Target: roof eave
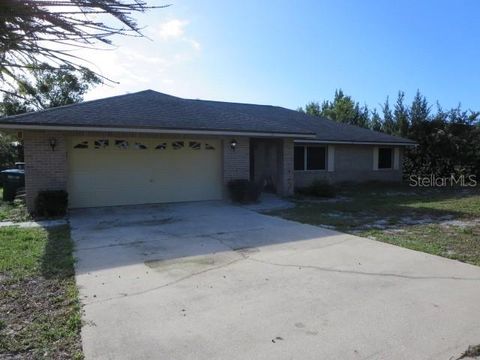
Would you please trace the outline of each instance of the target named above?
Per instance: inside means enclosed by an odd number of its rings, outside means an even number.
[[[359,141],[347,140],[343,141],[339,140],[295,140],[294,143],[300,143],[323,144],[343,144],[366,145],[386,145],[391,146],[395,145],[400,146],[416,146],[419,145],[415,142],[403,141],[405,142],[399,141]]]
[[[190,135],[241,136],[251,136],[300,139],[315,139],[316,134],[312,133],[301,133],[279,132],[257,131],[218,130],[198,129],[183,129],[161,128],[129,127],[86,126],[66,125],[25,124],[7,123],[0,123],[0,129],[23,130],[35,130],[58,131],[74,131],[97,132],[141,133],[148,134],[185,134]]]

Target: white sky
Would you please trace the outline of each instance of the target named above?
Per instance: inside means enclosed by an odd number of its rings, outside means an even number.
[[[90,67],[104,76],[119,83],[117,84],[109,84],[96,87],[86,96],[86,100],[139,91],[151,88],[167,93],[191,97],[197,96],[189,90],[187,74],[190,66],[201,56],[202,47],[199,41],[189,33],[189,20],[169,17],[158,24],[150,25],[143,32],[146,38],[118,38],[114,41],[117,47],[106,50],[80,50],[81,56],[91,62]]]

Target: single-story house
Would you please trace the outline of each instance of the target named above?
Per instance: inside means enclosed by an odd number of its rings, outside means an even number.
[[[43,190],[66,190],[69,195],[69,207],[73,208],[220,199],[226,196],[225,186],[231,179],[248,179],[265,183],[280,195],[291,195],[296,187],[304,187],[316,179],[324,179],[334,183],[349,181],[400,181],[402,177],[402,155],[404,147],[415,144],[409,140],[309,115],[283,107],[187,99],[180,98],[149,90],[91,101],[0,119],[0,129],[18,133],[24,140],[27,206],[32,211],[37,193]]]

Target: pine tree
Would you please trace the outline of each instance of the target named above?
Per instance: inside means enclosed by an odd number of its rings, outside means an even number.
[[[372,114],[370,122],[370,129],[374,130],[375,131],[383,131],[383,125],[382,120],[377,110],[375,108],[372,112]]]
[[[321,103],[321,105],[317,102],[312,102],[306,105],[305,110],[306,113],[311,115],[324,117],[337,122],[346,123],[363,127],[369,127],[370,120],[369,115],[369,110],[366,105],[362,107],[349,96],[345,95],[341,89],[335,90],[334,100],[330,101],[326,100]]]
[[[319,116],[321,115],[321,111],[320,106],[318,102],[309,102],[305,107],[305,113],[314,116]],[[302,111],[303,113],[303,108]]]
[[[396,134],[397,132],[396,124],[389,104],[389,98],[387,95],[387,99],[382,107],[383,115],[383,131],[388,134]]]
[[[420,91],[418,89],[413,100],[410,110],[410,120],[412,127],[417,126],[421,122],[429,120],[430,112],[430,107],[425,97],[421,95]]]
[[[353,124],[364,128],[369,128],[370,126],[370,112],[367,105],[362,106],[361,108],[358,103],[355,105],[356,118]]]
[[[394,118],[396,131],[397,135],[404,137],[408,136],[409,124],[409,112],[407,108],[404,103],[405,92],[399,91],[393,114],[394,114]]]

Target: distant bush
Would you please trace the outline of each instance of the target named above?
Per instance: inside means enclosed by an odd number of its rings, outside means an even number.
[[[0,166],[1,170],[13,168],[16,161],[20,161],[19,152],[19,148],[12,144],[17,140],[12,136],[4,133],[0,133]]]
[[[244,179],[238,179],[229,181],[228,186],[229,193],[231,198],[233,202],[245,203],[258,202],[262,189],[261,185],[257,184],[254,182]]]
[[[42,217],[53,217],[62,216],[66,215],[68,204],[68,196],[67,192],[62,190],[56,191],[43,191],[39,192],[36,198],[35,203],[35,215]]]
[[[302,195],[318,197],[323,197],[328,198],[335,197],[336,193],[335,187],[326,181],[322,180],[314,180],[312,184],[306,187],[296,189],[298,193]]]

